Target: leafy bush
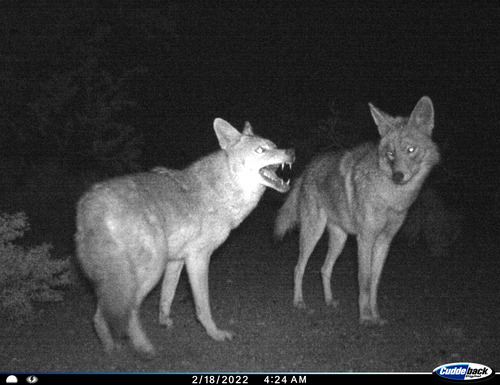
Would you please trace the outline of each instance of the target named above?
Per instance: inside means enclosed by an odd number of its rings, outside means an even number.
[[[33,316],[33,302],[58,301],[62,300],[61,286],[71,284],[69,260],[53,260],[49,254],[52,247],[49,243],[30,248],[12,243],[18,238],[22,237],[29,227],[25,213],[18,213],[13,215],[5,214],[0,214],[0,306],[2,313],[10,319],[21,322]]]

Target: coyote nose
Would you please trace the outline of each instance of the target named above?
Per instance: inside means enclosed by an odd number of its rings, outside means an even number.
[[[285,153],[287,155],[291,157],[292,158],[292,162],[296,161],[295,160],[295,153],[294,149],[287,149]]]
[[[392,179],[394,183],[399,184],[404,181],[404,174],[402,172],[398,171],[396,172],[394,172],[392,176]]]

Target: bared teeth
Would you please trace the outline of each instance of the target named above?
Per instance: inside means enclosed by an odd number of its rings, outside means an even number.
[[[260,171],[261,175],[270,181],[280,185],[289,187],[290,185],[291,179],[286,180],[286,181],[282,179],[276,175],[275,171],[279,169],[282,171],[288,166],[292,169],[292,163],[286,162],[276,164],[272,164],[262,168]]]

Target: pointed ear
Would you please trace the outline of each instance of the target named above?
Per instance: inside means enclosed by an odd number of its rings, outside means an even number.
[[[226,121],[220,118],[216,118],[214,121],[214,129],[219,142],[220,148],[225,149],[237,143],[241,139],[242,135],[239,131]]]
[[[419,101],[415,107],[410,117],[409,123],[414,125],[423,132],[430,136],[431,136],[434,125],[434,111],[433,104],[430,98],[424,95]]]
[[[247,120],[244,125],[243,134],[243,135],[247,135],[252,136],[254,135],[252,126],[251,125]]]
[[[387,133],[389,127],[390,127],[393,120],[393,117],[375,107],[373,104],[369,103],[371,114],[378,128],[379,133],[383,138]]]

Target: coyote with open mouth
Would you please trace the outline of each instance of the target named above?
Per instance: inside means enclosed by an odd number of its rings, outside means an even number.
[[[195,302],[197,317],[208,333],[215,340],[232,339],[232,333],[218,328],[212,318],[209,300],[208,269],[211,255],[227,238],[231,230],[237,227],[256,206],[267,186],[283,193],[290,189],[289,183],[282,180],[275,172],[295,161],[294,151],[278,149],[272,141],[256,136],[248,122],[242,133],[220,118],[214,120],[214,127],[221,149],[195,162],[184,170],[175,170],[159,167],[147,172],[123,176],[97,184],[80,199],[77,210],[77,232],[75,236],[79,261],[94,286],[98,301],[94,321],[96,332],[106,351],[111,352],[117,347],[119,338],[127,337],[135,350],[143,356],[151,356],[156,351],[141,327],[139,309],[145,297],[162,277],[159,323],[163,325],[172,326],[170,315],[171,306],[182,269],[186,266]]]

